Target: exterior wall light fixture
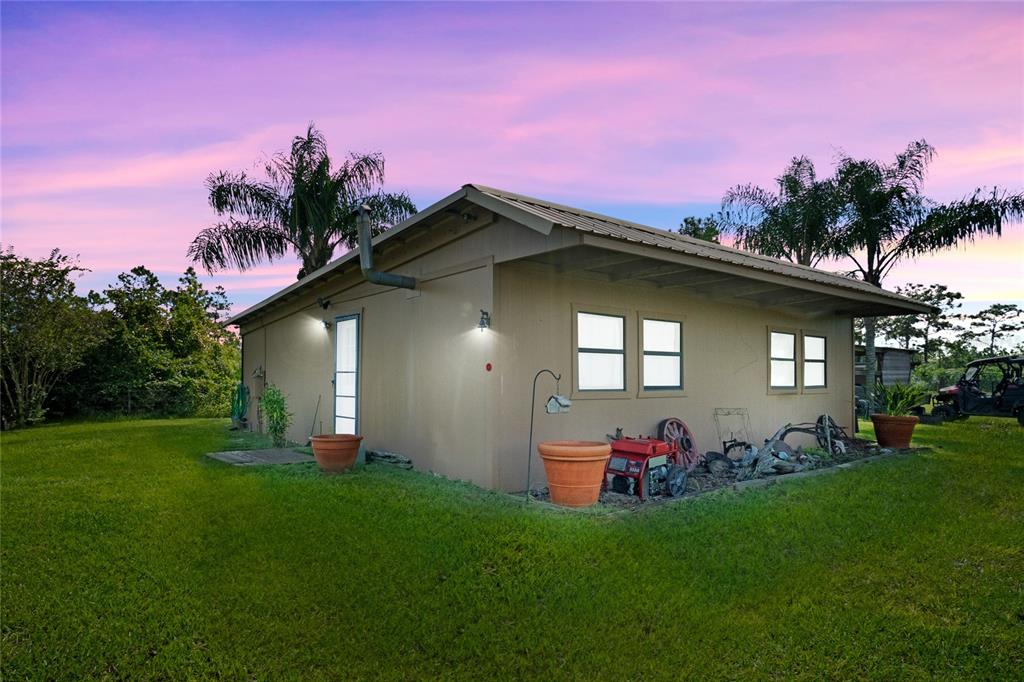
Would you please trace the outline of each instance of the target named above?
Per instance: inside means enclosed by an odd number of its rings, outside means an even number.
[[[479,330],[482,332],[490,327],[491,319],[490,314],[488,311],[481,309],[481,314],[480,319],[478,325]]]

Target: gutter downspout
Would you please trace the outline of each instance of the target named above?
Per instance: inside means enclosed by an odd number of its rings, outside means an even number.
[[[374,284],[409,289],[416,289],[417,283],[415,278],[409,276],[375,270],[373,266],[373,259],[369,209],[366,205],[361,205],[358,210],[357,221],[361,271],[366,280]]]

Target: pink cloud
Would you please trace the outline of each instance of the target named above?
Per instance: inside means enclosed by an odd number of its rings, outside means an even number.
[[[3,180],[4,198],[35,197],[63,194],[85,190],[132,188],[160,188],[172,184],[201,187],[209,172],[222,168],[253,169],[255,155],[252,149],[271,148],[282,139],[287,140],[295,134],[294,127],[278,126],[254,132],[239,139],[201,146],[181,153],[149,153],[137,156],[110,157],[92,156],[67,157],[57,169],[45,169],[34,163],[13,163]]]
[[[1014,22],[962,23],[963,10],[888,10],[885,23],[871,15],[810,27],[812,20],[796,21],[772,34],[750,36],[717,25],[703,31],[709,38],[674,52],[652,52],[640,42],[631,46],[634,55],[484,54],[468,62],[462,53],[429,51],[412,60],[408,51],[384,44],[365,68],[355,73],[346,92],[371,92],[375,85],[387,91],[386,106],[364,105],[347,95],[305,104],[286,93],[266,108],[285,120],[224,142],[167,154],[72,159],[50,186],[56,189],[147,185],[201,178],[212,167],[250,164],[255,151],[279,149],[306,118],[315,118],[354,148],[382,148],[388,153],[395,183],[443,192],[454,184],[492,174],[523,189],[598,194],[626,201],[708,200],[719,197],[726,186],[749,179],[767,179],[794,153],[829,155],[836,144],[853,153],[873,119],[864,111],[885,102],[908,120],[923,108],[989,109],[984,96],[996,84],[1013,89],[1013,74],[1020,75],[1019,50],[1013,50]],[[286,90],[312,92],[332,83],[320,73],[277,74],[290,63],[346,63],[358,58],[355,45],[298,44],[247,56],[252,74],[284,83]],[[863,154],[891,154],[912,137],[926,135],[939,146],[955,146],[974,154],[992,144],[977,130],[951,137],[923,127],[872,137]],[[216,65],[208,78],[198,78],[187,68],[159,78],[164,89],[198,98],[214,97],[222,82]],[[673,158],[690,143],[716,138],[732,151],[700,166]],[[773,61],[831,60],[794,79],[771,77],[763,63]],[[246,97],[218,102],[213,116],[221,125],[244,118],[255,102]],[[180,46],[152,36],[138,48],[144,58],[166,58],[181,53]],[[915,48],[892,63],[893,47],[910,26],[925,26],[915,33]],[[178,106],[160,117],[172,124],[196,119],[196,109]],[[44,171],[15,181],[8,191],[16,194],[43,183]],[[85,100],[88,79],[68,79],[66,97]],[[1024,164],[1019,145],[1001,150],[1001,167]],[[975,52],[978,42],[992,46],[977,63],[949,56]],[[39,119],[31,106],[20,120],[15,107],[12,126]],[[388,81],[405,81],[407,73],[421,80],[408,88],[388,87]],[[115,105],[125,105],[130,89],[117,90]],[[919,103],[908,102],[905,93],[909,78]],[[184,67],[199,66],[186,54]],[[612,177],[610,167],[628,170]],[[443,185],[425,178],[449,178]],[[1012,122],[1012,106],[1002,120]],[[658,145],[671,151],[659,156]]]
[[[640,205],[716,204],[727,187],[741,182],[770,183],[792,155],[809,154],[826,173],[839,148],[855,156],[890,157],[912,139],[925,137],[940,150],[926,189],[938,199],[954,198],[983,185],[1024,186],[1024,11],[1018,6],[914,5],[638,5],[622,6],[321,6],[305,8],[315,19],[293,12],[257,22],[263,7],[194,6],[185,20],[164,7],[104,13],[79,5],[23,28],[4,22],[3,240],[38,251],[58,244],[111,271],[144,261],[170,272],[183,270],[188,240],[212,219],[201,183],[213,169],[251,169],[255,160],[283,148],[312,118],[324,129],[335,150],[383,150],[389,162],[389,188],[410,190],[425,204],[471,180],[578,203]],[[269,290],[291,275],[283,272],[222,279],[236,289]],[[169,13],[146,20],[146,11]]]

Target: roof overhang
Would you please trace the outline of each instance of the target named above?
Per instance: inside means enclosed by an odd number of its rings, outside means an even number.
[[[470,185],[472,198],[482,195],[491,201],[490,205],[497,213],[513,210],[530,213],[534,228],[546,232],[547,224],[565,227],[581,234],[582,244],[597,250],[615,253],[631,253],[637,256],[636,271],[630,271],[625,261],[610,264],[607,259],[617,259],[614,255],[602,254],[597,256],[600,267],[594,268],[561,265],[583,273],[599,270],[615,280],[625,279],[654,285],[685,288],[714,297],[731,299],[803,314],[810,312],[857,316],[877,316],[930,313],[938,310],[914,300],[848,277],[584,210],[493,188]],[[663,267],[655,263],[643,264],[642,260],[669,263]],[[686,266],[688,270],[673,270],[671,265]]]
[[[584,234],[581,245],[535,255],[520,260],[550,266],[558,272],[605,281],[629,283],[661,289],[671,289],[714,301],[728,301],[803,316],[830,316],[867,317],[930,313],[931,307],[881,289],[875,291],[842,287],[794,278],[784,274],[752,269],[741,265],[709,260],[701,257],[595,235]]]
[[[333,277],[345,270],[359,264],[359,247],[346,252],[336,259],[245,310],[229,318],[223,325],[227,326],[238,325],[273,306],[293,298],[310,287]],[[372,240],[372,246],[375,250],[386,242],[390,243],[401,242],[411,237],[411,233],[432,225],[444,214],[466,200],[469,193],[469,186],[465,186],[398,224]]]
[[[394,248],[411,241],[431,227],[474,205],[547,236],[557,227],[579,232],[578,246],[553,250],[523,259],[553,266],[561,271],[664,288],[679,288],[708,298],[734,301],[805,315],[879,316],[934,313],[936,309],[919,302],[843,276],[774,259],[586,211],[478,185],[466,185],[372,240],[373,250]],[[226,321],[225,325],[238,325],[306,292],[308,288],[358,268],[359,251],[358,247]]]

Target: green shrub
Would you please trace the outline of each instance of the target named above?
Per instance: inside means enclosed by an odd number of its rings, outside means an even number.
[[[888,386],[878,383],[875,389],[875,401],[878,409],[881,413],[894,416],[904,416],[909,414],[911,409],[922,404],[928,400],[928,393],[919,385],[896,383]]]
[[[934,391],[947,386],[955,385],[964,372],[965,366],[942,367],[936,363],[924,363],[914,368],[912,375],[912,382],[922,384]]]
[[[53,417],[117,415],[154,416],[227,416],[232,408],[232,398],[241,370],[240,338],[220,325],[230,306],[222,289],[206,290],[192,268],[187,269],[176,288],[165,287],[155,273],[140,266],[122,274],[102,292],[91,292],[88,299],[94,318],[89,328],[103,330],[103,340],[88,351],[79,366],[64,380],[57,383],[46,406]],[[63,335],[84,344],[83,334],[61,321]]]
[[[292,422],[292,413],[288,412],[286,399],[281,390],[272,383],[268,383],[265,388],[261,397],[260,402],[263,414],[267,427],[267,431],[271,438],[275,447],[284,447],[287,443],[285,435]]]

